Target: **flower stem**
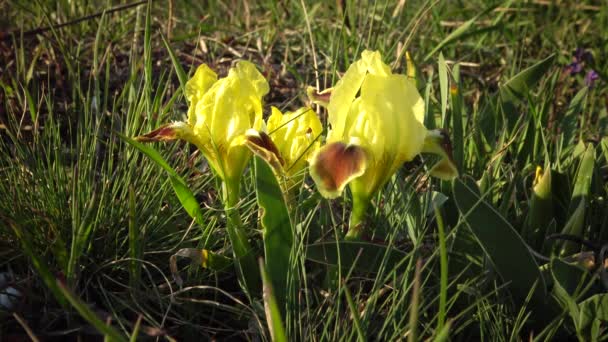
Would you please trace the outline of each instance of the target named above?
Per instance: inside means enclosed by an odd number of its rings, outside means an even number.
[[[240,191],[240,185],[238,181],[224,181],[223,186],[225,211],[228,219],[227,230],[233,251],[235,263],[242,287],[250,294],[256,294],[261,292],[261,280],[256,261],[254,252],[249,242],[243,226],[241,218],[237,207]]]
[[[353,199],[353,208],[350,216],[349,225],[349,229],[345,237],[346,240],[351,241],[358,241],[362,238],[365,228],[364,221],[366,212],[370,202],[368,198],[366,198],[355,196]]]

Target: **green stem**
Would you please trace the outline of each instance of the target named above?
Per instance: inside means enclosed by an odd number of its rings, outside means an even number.
[[[223,185],[225,211],[228,219],[227,230],[234,254],[235,264],[240,280],[245,291],[251,294],[256,294],[261,292],[261,279],[253,250],[249,242],[242,223],[240,215],[236,206],[238,203],[240,191],[240,185],[238,181],[225,181]]]
[[[349,225],[349,229],[345,237],[346,240],[353,241],[359,241],[362,237],[365,229],[364,222],[365,215],[370,202],[368,198],[364,197],[359,197],[355,196],[353,199],[353,208],[350,216]]]

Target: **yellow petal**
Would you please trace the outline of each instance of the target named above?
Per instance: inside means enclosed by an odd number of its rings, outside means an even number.
[[[417,78],[416,77],[416,68],[414,63],[408,51],[405,52],[406,66],[407,74],[408,78],[413,79]]]
[[[547,167],[544,173],[542,167],[537,166],[533,190],[535,195],[542,199],[547,199],[551,197],[551,184],[552,180],[551,175],[551,168]]]
[[[194,123],[193,128],[194,134],[204,143],[202,150],[208,160],[213,160],[213,164],[217,165],[216,172],[223,178],[234,178],[241,174],[251,153],[240,144],[232,143],[236,139],[244,135],[248,129],[259,129],[262,124],[262,98],[269,90],[268,83],[252,63],[244,61],[239,61],[235,68],[230,69],[229,74],[224,78],[217,80],[208,88],[197,102],[190,105],[194,108],[190,120]]]
[[[318,138],[322,131],[322,126],[320,121],[315,112],[309,108],[300,108],[294,112],[290,112],[283,114],[276,108],[272,106],[272,113],[267,122],[267,127],[269,134],[276,145],[280,155],[284,161],[285,170],[289,176],[293,176],[303,170],[309,157],[319,146]]]
[[[402,75],[378,76],[369,74],[366,78],[361,88],[361,111],[377,124],[375,134],[383,135],[384,141],[384,146],[367,139],[372,146],[375,155],[380,155],[384,152],[389,154],[391,159],[385,162],[398,164],[391,167],[399,167],[403,162],[411,160],[421,152],[426,134],[426,129],[416,117],[413,108],[418,96],[408,96],[408,81],[406,77]]]
[[[197,118],[195,114],[195,109],[198,102],[202,97],[217,80],[217,74],[205,64],[201,64],[197,69],[193,77],[186,83],[185,92],[186,97],[190,105],[188,113],[188,121],[191,126],[195,126]]]
[[[382,62],[381,54],[377,51],[372,51],[366,50],[361,53],[361,60],[366,64],[368,72],[373,75],[382,76],[387,76],[392,74],[389,66]]]
[[[324,146],[318,150],[311,160],[310,171],[312,177],[315,182],[320,193],[327,198],[334,198],[340,196],[345,186],[354,179],[360,176],[365,172],[367,165],[367,157],[363,148],[355,145],[348,145],[341,142],[335,142]]]
[[[344,127],[350,108],[358,93],[367,73],[367,64],[362,60],[358,60],[350,66],[340,81],[339,80],[334,88],[333,88],[330,101],[327,107],[328,111],[328,120],[331,125],[331,134],[335,136],[343,136],[345,127]]]

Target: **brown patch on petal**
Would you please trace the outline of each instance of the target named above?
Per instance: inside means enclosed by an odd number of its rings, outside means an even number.
[[[315,92],[312,93],[313,98],[318,101],[328,103],[330,99],[331,95],[331,93],[323,93],[315,91]]]
[[[314,103],[321,104],[319,105],[325,106],[329,103],[333,89],[332,88],[326,89],[320,92],[318,92],[315,88],[311,87],[307,87],[307,95],[310,100]]]
[[[144,142],[169,141],[177,139],[176,131],[172,125],[173,124],[167,124],[162,126],[157,129],[143,135],[135,137],[135,141]]]
[[[345,186],[353,179],[360,176],[365,172],[367,159],[365,152],[361,147],[354,145],[348,145],[341,142],[336,142],[324,146],[315,156],[311,170],[314,179],[317,184],[322,195],[330,198],[339,196]]]
[[[453,151],[450,138],[446,130],[441,129],[437,130],[440,135],[439,145],[443,151],[445,155],[442,156],[442,159],[433,166],[430,171],[430,174],[435,177],[445,180],[450,180],[458,176],[458,171],[455,164],[453,157]]]
[[[447,156],[450,161],[455,164],[453,158],[453,151],[451,143],[451,141],[448,134],[445,130],[441,129],[440,131],[439,129],[441,136],[441,146],[446,153]]]
[[[269,135],[263,132],[256,132],[255,134],[247,133],[246,137],[245,144],[252,152],[263,159],[267,162],[274,168],[277,170],[281,170],[284,165],[284,159],[282,158],[278,149],[272,140]]]

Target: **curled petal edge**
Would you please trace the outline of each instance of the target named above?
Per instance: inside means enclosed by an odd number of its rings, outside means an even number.
[[[241,142],[251,150],[251,152],[265,160],[269,164],[279,173],[283,172],[284,161],[277,147],[269,135],[264,132],[258,131],[250,128],[245,134]]]
[[[156,129],[152,131],[134,138],[136,141],[143,142],[169,141],[179,139],[183,136],[187,135],[187,131],[191,131],[189,127],[185,123],[177,122],[167,124],[163,125]]]
[[[329,88],[319,92],[313,87],[309,86],[306,91],[307,95],[309,99],[312,103],[320,105],[324,107],[328,106],[333,88]]]

